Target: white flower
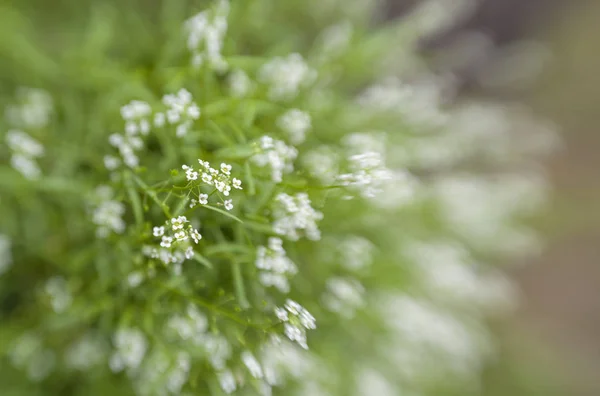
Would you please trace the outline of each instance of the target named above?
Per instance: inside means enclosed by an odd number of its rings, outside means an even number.
[[[291,100],[297,96],[301,87],[312,83],[316,76],[316,72],[307,65],[300,54],[292,53],[285,58],[277,57],[261,67],[259,71],[258,77],[261,82],[268,85],[268,94],[271,99],[276,101]]]
[[[113,337],[113,343],[116,350],[112,356],[109,363],[110,367],[113,372],[119,372],[123,370],[134,370],[139,367],[145,355],[147,347],[147,343],[146,338],[140,330],[123,328],[118,330]]]
[[[233,393],[236,389],[237,387],[236,383],[235,378],[230,370],[226,370],[218,374],[218,376],[219,382],[221,387],[225,393],[229,394]]]
[[[167,248],[171,247],[172,241],[173,243],[173,237],[163,236],[160,244],[161,247]]]
[[[24,132],[19,130],[9,130],[6,135],[6,142],[9,147],[13,152],[26,156],[30,158],[35,158],[43,156],[44,152],[44,147],[36,140]]]
[[[199,203],[203,205],[209,204],[208,203],[208,195],[206,194],[199,194]]]
[[[203,173],[202,176],[202,180],[203,182],[208,184],[212,184],[212,176],[208,173]]]
[[[326,287],[328,288],[323,298],[323,304],[328,310],[339,313],[342,317],[349,318],[353,317],[356,310],[364,305],[363,295],[364,293],[364,287],[357,281],[352,279],[336,278],[332,278],[327,281]]]
[[[134,288],[140,285],[142,282],[144,278],[143,273],[139,271],[138,271],[130,273],[127,278],[127,282],[130,287]]]
[[[197,180],[198,178],[198,172],[192,171],[194,170],[188,169],[190,170],[186,171],[186,179],[189,181]]]
[[[238,178],[233,178],[232,181],[232,186],[237,189],[242,189],[242,184],[241,180],[237,179]]]
[[[315,319],[308,311],[295,301],[288,299],[283,308],[275,307],[275,314],[280,320],[284,322],[284,334],[291,340],[298,343],[303,349],[308,349],[306,335],[306,330],[315,329],[316,327],[316,323]]]
[[[117,169],[120,166],[121,162],[119,158],[110,155],[106,155],[103,159],[105,168],[110,171]]]
[[[192,239],[193,239],[196,244],[198,244],[200,239],[202,239],[202,235],[197,231],[199,230],[193,229],[190,234]]]
[[[195,208],[193,207],[197,206],[198,202],[196,199],[191,199],[190,201],[189,208]]]
[[[278,118],[277,124],[288,136],[290,142],[295,145],[302,143],[305,139],[305,134],[311,127],[311,119],[310,115],[298,109],[291,109]]]
[[[278,183],[282,181],[283,174],[292,172],[294,168],[293,163],[299,153],[294,147],[288,146],[284,142],[277,140],[275,140],[268,136],[263,136],[259,141],[259,146],[261,150],[252,157],[252,161],[257,165],[261,167],[265,167],[267,166],[271,168],[271,176],[272,180]]]
[[[233,209],[233,205],[232,200],[225,200],[224,202],[224,206],[227,211],[228,209],[228,211]]]
[[[280,235],[284,235],[292,240],[297,240],[301,237],[298,231],[303,231],[304,236],[311,240],[319,240],[321,235],[316,223],[323,218],[323,214],[315,210],[311,207],[311,201],[306,193],[298,193],[294,197],[284,193],[280,193],[275,197],[276,205],[273,211],[274,222],[273,223],[273,228],[276,233]]]
[[[165,118],[165,114],[161,112],[154,114],[154,125],[159,128],[164,126],[165,124],[166,119]]]
[[[244,364],[248,369],[254,378],[263,378],[263,371],[261,366],[258,361],[250,351],[244,351],[241,355],[241,359]]]
[[[165,230],[163,226],[159,226],[161,227],[153,227],[153,236],[158,237],[160,237],[164,235]]]
[[[17,126],[29,129],[37,129],[45,127],[49,124],[53,109],[53,101],[51,96],[46,92],[40,89],[25,87],[19,87],[16,94],[17,99],[15,104],[7,106],[6,111],[6,117],[9,122]]]
[[[193,258],[194,256],[194,251],[192,247],[188,247],[185,252],[185,258],[188,259],[188,260]]]
[[[188,222],[187,218],[184,216],[180,216],[176,218],[172,218],[171,221],[173,231],[182,230],[184,226],[184,224]]]
[[[228,80],[229,90],[231,95],[237,98],[241,98],[247,95],[251,89],[252,83],[248,76],[244,71],[238,69],[229,74]]]
[[[185,231],[182,230],[175,233],[174,236],[177,241],[184,241],[188,239],[188,236]]]
[[[62,313],[71,305],[72,301],[72,297],[65,279],[59,276],[55,276],[47,281],[45,285],[45,291],[49,296],[51,305],[53,309],[57,313]]]

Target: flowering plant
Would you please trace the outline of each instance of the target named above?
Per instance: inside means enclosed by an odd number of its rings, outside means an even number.
[[[509,282],[484,262],[500,254],[518,255],[537,247],[536,235],[519,221],[543,204],[546,183],[531,161],[551,147],[553,135],[521,110],[482,102],[443,106],[444,82],[430,75],[410,48],[431,21],[432,13],[418,11],[403,21],[375,29],[368,24],[375,6],[367,1],[207,1],[195,12],[182,1],[168,0],[150,10],[119,2],[70,5],[69,11],[86,17],[85,34],[55,43],[52,36],[40,37],[28,30],[20,6],[0,8],[0,25],[14,30],[0,51],[20,88],[4,88],[0,177],[1,205],[0,274],[2,380],[14,394],[243,394],[429,395],[446,388],[472,392],[481,369],[494,348],[484,323],[488,314],[512,307],[515,295]],[[473,172],[474,162],[494,172]],[[29,9],[32,21],[41,16]]]

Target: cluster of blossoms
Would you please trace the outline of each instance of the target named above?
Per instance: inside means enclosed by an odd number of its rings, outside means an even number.
[[[308,349],[306,334],[306,330],[316,329],[316,324],[315,319],[306,309],[296,302],[288,299],[283,308],[279,307],[275,308],[275,313],[278,319],[284,323],[284,334],[291,340],[298,343],[303,349]]]
[[[17,102],[8,106],[5,111],[7,121],[16,128],[8,131],[5,137],[6,144],[12,152],[10,162],[11,166],[25,177],[29,179],[38,179],[41,175],[41,171],[36,160],[44,155],[44,147],[35,139],[25,132],[38,130],[45,127],[49,124],[53,109],[53,101],[49,94],[42,90],[30,88],[22,87],[17,90]]]
[[[232,189],[243,189],[241,180],[231,176],[232,165],[221,163],[219,169],[212,168],[209,162],[198,159],[201,168],[197,170],[190,166],[183,164],[182,168],[186,173],[186,178],[191,184],[190,189],[196,194],[196,189],[200,191],[199,185],[202,183],[209,186],[213,186],[219,192],[225,196],[229,196]],[[197,192],[197,199],[193,198],[190,202],[190,209],[199,204],[204,205],[208,205],[209,194]],[[233,210],[233,201],[229,199],[223,201],[223,205],[226,210]]]
[[[290,289],[288,280],[288,276],[295,275],[298,270],[296,266],[286,255],[283,245],[283,241],[280,238],[272,237],[268,239],[268,247],[260,246],[257,249],[257,255],[255,263],[256,267],[260,270],[259,279],[262,284],[267,287],[276,287],[281,293],[288,293]]]
[[[302,158],[302,163],[305,169],[307,169],[311,176],[315,178],[324,185],[330,185],[334,183],[338,177],[339,169],[339,155],[333,148],[323,145],[304,154]]]
[[[194,101],[190,92],[183,88],[175,94],[168,94],[163,96],[162,101],[167,108],[166,112],[157,112],[154,116],[154,124],[158,127],[163,127],[167,123],[176,127],[176,136],[181,138],[187,134],[194,121],[200,117],[201,111],[199,107]]]
[[[219,0],[216,5],[214,10],[201,12],[186,21],[185,26],[187,34],[187,46],[192,55],[191,61],[193,66],[198,68],[206,62],[212,68],[219,71],[225,71],[228,66],[221,53],[225,36],[228,25],[227,18],[230,6],[228,0]]]
[[[306,133],[311,127],[311,118],[309,114],[298,109],[291,109],[279,117],[276,124],[287,134],[289,140],[294,146],[304,142]]]
[[[46,127],[50,120],[53,110],[53,101],[51,96],[43,90],[34,88],[24,87],[20,87],[16,93],[16,103],[8,106],[5,110],[6,117],[9,122],[17,127],[27,129],[38,129]]]
[[[299,193],[294,196],[291,196],[285,193],[279,193],[275,199],[275,207],[273,210],[273,218],[274,216],[273,228],[276,233],[294,241],[298,240],[302,235],[311,240],[319,240],[322,236],[316,222],[323,219],[323,214],[312,208],[310,199],[306,193]]]
[[[101,238],[105,238],[112,232],[119,234],[124,232],[126,225],[123,219],[125,211],[125,204],[114,199],[114,192],[112,188],[108,186],[98,186],[90,200],[92,204],[92,222],[97,225],[96,235]]]
[[[177,275],[181,273],[181,265],[187,259],[192,259],[194,256],[194,250],[190,242],[192,240],[194,244],[198,244],[202,237],[198,230],[193,227],[185,216],[178,216],[177,218],[173,218],[162,226],[157,226],[153,228],[153,236],[160,239],[160,247],[145,247],[144,253],[151,258],[160,260],[165,265],[173,264],[174,271]]]
[[[24,132],[19,130],[11,130],[7,132],[6,138],[6,142],[12,153],[11,160],[10,160],[12,167],[28,179],[38,179],[41,175],[41,171],[36,161],[36,159],[44,155],[44,147],[36,140]]]
[[[345,318],[349,318],[353,317],[356,310],[362,307],[365,303],[363,297],[365,290],[361,283],[354,279],[348,279],[336,277],[328,280],[326,286],[326,291],[322,298],[324,306],[329,310],[338,314]]]
[[[113,372],[119,372],[123,371],[134,372],[138,369],[145,355],[148,348],[148,342],[143,332],[135,328],[121,328],[113,335],[113,343],[116,350],[111,357],[109,363],[110,367]]]
[[[189,373],[191,368],[191,358],[189,354],[183,351],[173,353],[167,350],[155,349],[144,360],[144,362],[136,374],[133,384],[137,394],[144,395],[152,395],[156,394],[161,395],[175,395],[180,394],[183,387],[188,380]]]
[[[271,100],[278,101],[285,101],[293,99],[299,94],[301,88],[309,85],[317,78],[317,72],[309,67],[301,55],[297,53],[293,53],[284,58],[280,57],[275,58],[263,65],[259,71],[258,80],[268,86],[268,95]]]
[[[250,92],[253,87],[252,82],[246,73],[242,70],[236,69],[229,74],[228,79],[228,86],[230,94],[234,97],[238,98],[242,98],[246,96]]]
[[[50,375],[56,365],[56,354],[49,348],[44,345],[40,336],[32,332],[27,332],[17,339],[10,348],[8,356],[12,365],[17,368],[24,370],[31,381],[40,382]]]
[[[271,179],[275,182],[280,183],[283,178],[283,174],[292,172],[294,168],[293,163],[299,153],[294,147],[288,146],[282,141],[273,139],[269,136],[262,136],[257,145],[257,153],[252,157],[252,161],[258,166],[263,167],[269,167],[271,172]]]
[[[48,297],[53,310],[57,313],[63,312],[68,309],[72,302],[72,296],[68,288],[67,282],[64,278],[59,276],[56,276],[51,278],[45,283],[44,290]]]

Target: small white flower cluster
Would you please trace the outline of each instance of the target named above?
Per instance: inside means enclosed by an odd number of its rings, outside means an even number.
[[[73,370],[84,371],[94,368],[105,361],[108,346],[100,335],[92,333],[88,333],[73,343],[67,350],[65,356],[65,362],[66,366]]]
[[[238,98],[242,98],[249,94],[253,88],[253,84],[249,77],[244,71],[240,69],[236,69],[229,74],[228,79],[228,87],[230,94],[234,97]]]
[[[147,339],[143,332],[134,328],[122,328],[117,330],[113,337],[113,343],[116,350],[114,352],[110,359],[109,364],[110,369],[114,372],[128,371],[133,372],[138,369],[143,360],[147,350]]]
[[[273,228],[276,233],[295,241],[299,239],[300,235],[299,230],[307,238],[311,240],[318,240],[322,237],[316,222],[323,219],[323,214],[312,208],[310,199],[306,193],[299,193],[294,196],[291,196],[285,193],[279,193],[275,199],[276,205],[273,211],[274,222],[273,223]]]
[[[362,196],[366,198],[374,198],[381,192],[384,185],[393,179],[393,174],[391,170],[386,167],[383,155],[379,152],[369,151],[359,154],[352,155],[348,158],[350,173],[342,174],[338,177],[342,184],[349,187],[354,190]]]
[[[181,390],[187,381],[191,367],[191,358],[188,353],[181,351],[174,353],[169,353],[165,350],[155,348],[149,356],[145,359],[143,364],[136,374],[134,381],[134,386],[137,395],[143,396],[164,395],[177,395],[181,394]]]
[[[308,349],[306,334],[306,330],[316,329],[316,324],[315,319],[308,311],[295,301],[288,299],[283,308],[279,307],[275,308],[275,313],[278,319],[284,322],[284,333],[290,340],[298,343],[303,349]]]
[[[53,310],[57,313],[61,313],[68,309],[72,302],[72,297],[70,292],[66,280],[62,277],[56,276],[49,279],[45,284],[44,290],[49,297],[50,303]]]
[[[339,155],[335,150],[328,146],[323,145],[304,154],[302,158],[302,164],[307,169],[311,176],[315,177],[318,181],[324,185],[332,185],[336,180],[338,175],[339,163]]]
[[[199,119],[201,112],[200,108],[193,100],[192,94],[182,87],[176,94],[168,94],[163,96],[162,101],[167,108],[165,112],[157,112],[154,116],[154,124],[158,127],[163,127],[167,123],[176,127],[176,136],[181,138],[187,134],[195,120]]]
[[[352,38],[353,28],[351,21],[344,21],[331,26],[326,29],[320,34],[319,41],[319,57],[321,61],[325,61],[339,55],[347,49]]]
[[[275,237],[271,237],[268,241],[268,247],[260,246],[257,249],[257,256],[255,264],[257,268],[261,270],[259,275],[259,279],[262,285],[268,287],[275,286],[281,293],[289,293],[290,287],[288,277],[297,273],[297,267],[286,255],[283,245],[283,241],[279,238]]]
[[[187,46],[192,55],[192,64],[195,68],[199,68],[205,61],[213,68],[218,71],[223,71],[227,69],[228,65],[221,53],[225,36],[227,32],[228,24],[227,19],[229,11],[229,0],[219,0],[214,10],[201,12],[186,21],[184,27],[188,35],[187,40]]]
[[[294,146],[304,142],[306,133],[311,127],[311,118],[309,114],[298,109],[290,109],[278,118],[277,123],[278,127],[282,129],[287,135],[290,141]]]
[[[315,80],[317,75],[315,70],[311,69],[306,63],[301,55],[297,53],[293,53],[284,58],[280,57],[276,57],[261,67],[258,74],[258,80],[268,86],[268,94],[270,99],[276,101],[285,101],[293,99],[297,96],[302,87],[310,84]]]
[[[219,169],[212,168],[209,162],[198,159],[201,168],[196,171],[193,167],[186,165],[182,165],[182,169],[186,171],[186,178],[190,183],[199,180],[203,183],[214,187],[225,196],[229,196],[232,188],[242,190],[242,182],[241,180],[231,176],[232,165],[221,163]],[[194,207],[198,204],[204,205],[208,204],[209,194],[199,193],[198,198],[190,200],[190,208]],[[233,209],[233,203],[231,199],[223,201],[224,208],[229,211]]]
[[[187,259],[192,259],[194,256],[194,251],[192,246],[190,240],[198,244],[202,237],[198,230],[193,227],[185,216],[178,216],[177,218],[173,218],[163,226],[159,226],[153,227],[153,236],[160,239],[160,248],[150,247],[145,247],[143,253],[152,258],[160,260],[165,265],[173,264],[175,272],[178,276],[181,272],[181,265]]]
[[[324,307],[333,312],[337,313],[345,318],[351,318],[355,315],[355,311],[360,308],[365,304],[363,297],[365,290],[361,283],[354,279],[348,279],[336,277],[328,280],[326,286],[326,291],[322,298]]]
[[[353,235],[345,238],[341,241],[337,243],[337,252],[340,254],[342,265],[348,269],[355,271],[363,269],[371,265],[373,258],[374,247],[372,242],[362,237]]]
[[[125,123],[125,133],[129,136],[133,136],[139,134],[146,135],[150,132],[151,126],[149,118],[152,112],[151,106],[146,102],[137,100],[134,100],[120,108],[121,115]]]
[[[22,87],[17,90],[16,95],[17,103],[12,105],[7,106],[5,113],[7,119],[10,123],[19,127],[30,129],[39,129],[47,126],[53,111],[53,102],[52,98],[47,92],[40,89]]]
[[[56,357],[54,352],[50,349],[44,346],[40,337],[32,333],[25,333],[14,342],[9,351],[9,357],[11,364],[15,367],[26,371],[29,379],[35,382],[43,381],[53,370],[56,364]]]
[[[93,223],[97,225],[96,235],[101,238],[106,238],[110,232],[114,232],[120,234],[124,232],[126,226],[124,221],[122,218],[125,212],[125,205],[122,203],[113,199],[114,193],[111,187],[107,186],[100,186],[96,188],[95,193],[91,200],[93,205],[92,219]]]
[[[271,178],[274,182],[281,183],[283,176],[283,174],[292,172],[294,168],[293,163],[299,152],[294,147],[286,145],[283,141],[277,140],[265,135],[260,138],[257,147],[257,153],[252,157],[252,161],[258,166],[263,167],[269,166],[271,170]]]
[[[0,275],[4,273],[12,266],[11,241],[7,236],[0,234]]]
[[[122,161],[128,168],[136,168],[139,164],[139,159],[135,152],[141,150],[144,146],[144,142],[139,136],[126,134],[124,135],[117,133],[109,135],[109,141],[110,145],[116,148],[119,152],[121,159],[111,155],[104,156],[104,166],[110,171],[117,169],[121,164]]]
[[[203,341],[203,336],[208,328],[208,321],[205,315],[200,312],[196,306],[190,303],[186,308],[186,315],[176,314],[172,315],[167,322],[166,329],[168,335],[173,335],[183,340],[191,340],[197,344],[201,344]]]
[[[6,135],[6,143],[12,152],[11,161],[11,166],[25,177],[29,179],[37,179],[41,176],[41,171],[35,159],[44,155],[44,147],[36,140],[24,132],[19,130],[9,130]]]

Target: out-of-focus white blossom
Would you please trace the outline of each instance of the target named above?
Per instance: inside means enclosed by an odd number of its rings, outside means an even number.
[[[288,277],[297,273],[297,268],[293,262],[287,257],[280,238],[272,237],[269,240],[268,247],[260,246],[257,249],[257,255],[255,263],[256,267],[260,270],[259,279],[262,284],[267,287],[273,286],[283,293],[289,293],[289,287]]]
[[[51,278],[45,283],[44,290],[48,295],[50,299],[50,303],[53,310],[57,313],[61,313],[68,309],[72,302],[72,297],[70,292],[66,280],[62,277],[56,276]]]
[[[365,302],[364,301],[363,296],[365,292],[364,287],[357,281],[353,279],[348,279],[337,277],[328,280],[326,286],[326,291],[322,298],[323,303],[326,308],[331,311],[337,313],[343,317],[350,318],[354,316],[355,311],[363,306]]]
[[[7,120],[12,124],[20,128],[31,129],[36,129],[46,127],[50,120],[53,110],[53,101],[51,96],[44,90],[34,88],[22,87],[17,90],[16,97],[16,103],[8,106],[5,112]]]
[[[131,371],[135,371],[140,365],[146,353],[147,347],[147,340],[145,335],[140,330],[133,328],[120,328],[113,336],[113,343],[115,350],[109,361],[109,366],[113,372],[119,372],[124,370]]]
[[[227,18],[229,11],[229,0],[219,0],[214,9],[201,12],[186,21],[184,27],[187,34],[187,46],[192,56],[191,60],[193,67],[198,68],[206,62],[212,68],[218,71],[225,71],[228,65],[222,55],[222,48],[228,25]]]
[[[74,370],[82,371],[86,371],[95,367],[105,362],[108,346],[100,336],[92,333],[88,333],[83,336],[72,344],[67,350],[65,356],[65,362],[68,367]]]
[[[320,231],[316,223],[323,219],[323,214],[317,211],[312,208],[310,199],[306,193],[299,193],[293,196],[283,193],[279,193],[275,199],[275,206],[273,210],[273,228],[277,234],[284,236],[294,241],[303,236],[311,240],[318,240],[322,237]]]
[[[252,161],[258,166],[263,167],[269,167],[271,171],[271,179],[275,182],[280,183],[282,180],[283,174],[292,172],[294,168],[293,163],[298,154],[297,149],[291,146],[287,146],[283,141],[273,139],[267,135],[260,138],[257,147],[257,153],[252,157]]]
[[[41,171],[35,159],[44,156],[44,147],[36,140],[24,132],[19,130],[9,130],[6,135],[6,143],[12,152],[11,161],[11,166],[25,177],[29,179],[38,179],[41,175]]]
[[[298,109],[290,109],[278,118],[277,124],[287,135],[289,140],[294,146],[304,142],[306,133],[311,127],[311,118],[309,114]]]
[[[11,347],[8,354],[11,364],[15,367],[26,371],[30,380],[37,382],[41,381],[50,375],[54,368],[56,363],[55,353],[44,346],[41,338],[32,333],[25,333],[16,340]]]
[[[253,87],[252,82],[246,73],[243,70],[237,69],[230,73],[228,79],[228,83],[230,94],[234,97],[238,98],[242,98],[248,95],[251,91]]]
[[[316,79],[316,71],[310,68],[299,53],[293,53],[284,58],[280,57],[276,57],[261,67],[258,76],[259,81],[267,85],[269,98],[276,101],[285,101],[293,99],[299,94],[301,88],[310,84]]]
[[[114,193],[112,189],[108,186],[98,186],[92,199],[91,198],[93,210],[92,211],[92,221],[97,227],[96,233],[99,238],[106,238],[111,231],[119,234],[123,233],[125,229],[125,223],[122,217],[125,212],[125,205],[122,203],[113,199]]]

